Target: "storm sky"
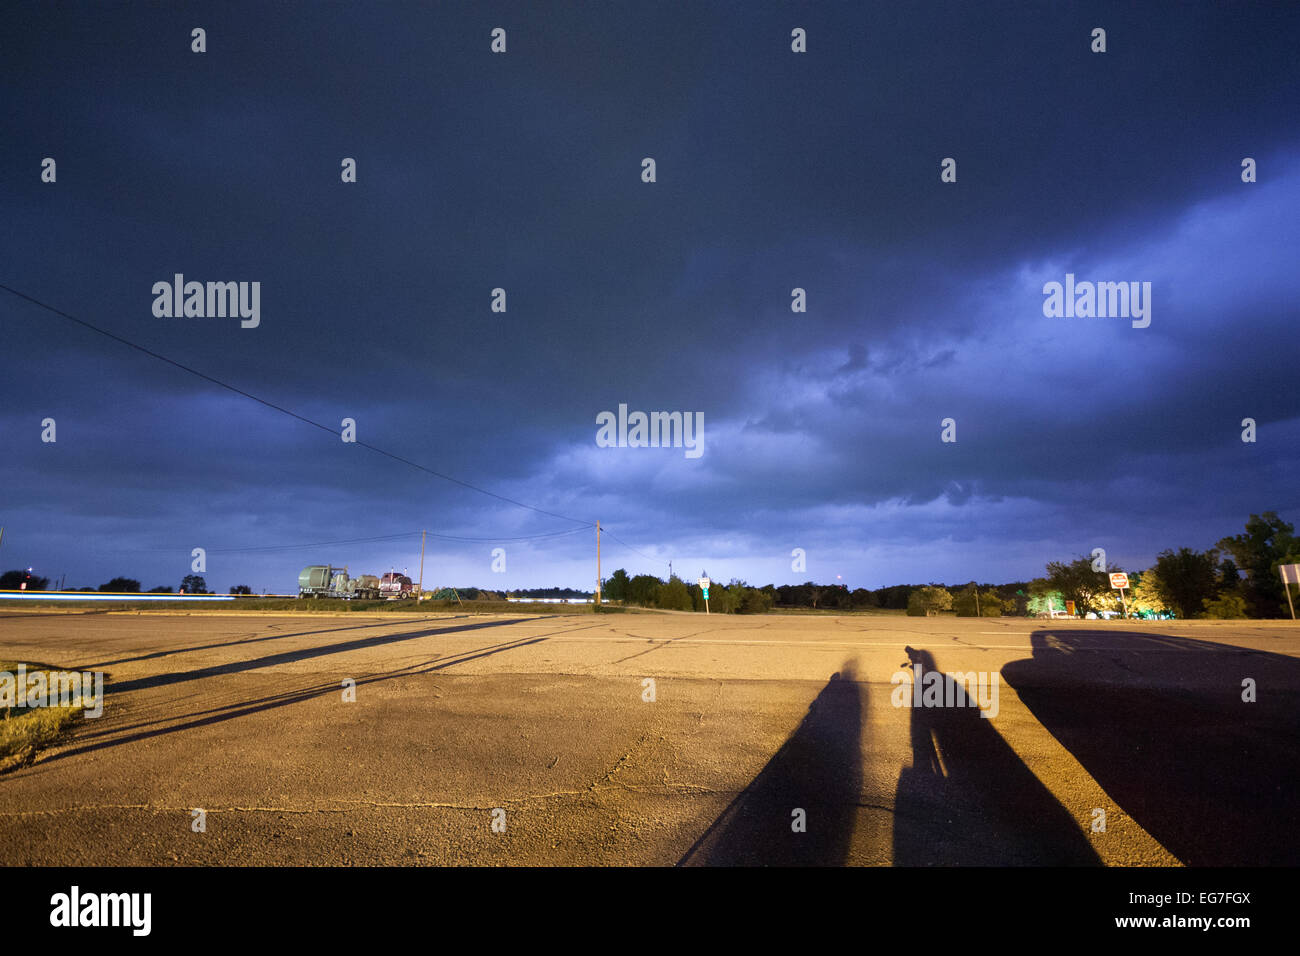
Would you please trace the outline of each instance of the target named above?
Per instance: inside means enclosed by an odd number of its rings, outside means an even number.
[[[605,525],[602,568],[765,583],[841,580],[850,586],[1034,578],[1047,562],[1105,548],[1111,563],[1141,570],[1165,547],[1209,547],[1263,509],[1300,521],[1299,345],[1300,7],[1286,4],[530,3],[7,5],[0,37],[0,283],[221,381],[336,429],[350,416],[361,441],[559,518],[480,494],[316,429],[0,291],[0,570],[25,566],[74,586],[98,586],[117,574],[175,588],[203,546],[209,587],[293,592],[304,564],[348,565],[353,574],[419,566],[419,528],[429,530],[425,585],[594,586],[594,520]],[[189,281],[260,281],[261,325],[244,329],[237,318],[155,317],[151,287],[179,272]],[[703,413],[705,449],[598,447],[596,417],[628,409]],[[1151,319],[1045,317],[1043,284],[1077,280],[1151,283]],[[342,158],[356,158],[357,183],[341,182]],[[940,182],[943,158],[957,160],[957,182]],[[490,52],[494,27],[506,29],[507,53]],[[1242,183],[1242,158],[1256,160],[1259,181]],[[807,53],[791,52],[793,28],[807,30]],[[192,28],[205,29],[207,52],[191,53]],[[1091,52],[1093,27],[1106,29],[1106,53]],[[57,182],[41,182],[43,158],[56,159]],[[806,289],[807,312],[791,312],[793,288]],[[1256,419],[1258,441],[1241,441],[1243,418]],[[507,312],[491,311],[493,288],[506,289]],[[955,419],[957,442],[941,442],[942,419]],[[643,158],[655,159],[657,182],[642,182]],[[43,419],[56,420],[57,441],[41,441]]]

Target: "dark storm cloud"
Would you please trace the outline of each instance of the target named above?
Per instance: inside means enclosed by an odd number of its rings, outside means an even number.
[[[643,552],[725,560],[742,577],[787,576],[790,548],[816,547],[869,584],[911,576],[1024,575],[1104,534],[1143,561],[1166,544],[1209,544],[1255,509],[1295,507],[1284,474],[1295,463],[1296,169],[1296,10],[1173,5],[870,5],[436,6],[17,7],[2,41],[9,131],[2,148],[5,282],[168,356],[331,426],[354,416],[363,440],[539,507],[609,524]],[[348,538],[425,527],[493,536],[567,528],[331,438],[4,295],[5,516],[37,560],[65,560],[66,542],[109,534],[120,549],[197,536],[234,547]],[[1041,286],[1070,270],[1083,278],[1154,282],[1153,325],[1043,317]],[[198,281],[260,280],[263,326],[248,331],[229,319],[155,319],[150,286],[178,272]],[[693,462],[676,450],[595,448],[595,416],[618,407],[705,412],[706,454]],[[565,542],[506,584],[585,581],[586,546]],[[250,565],[270,588],[290,577],[269,558]],[[482,582],[480,547],[447,557]],[[1241,184],[1237,165],[1246,154],[1260,161],[1260,183]],[[119,558],[84,562],[87,577],[125,571]],[[1261,421],[1260,446],[1236,439],[1244,415]],[[44,416],[59,420],[57,448],[34,440]],[[57,186],[37,181],[40,157],[59,159]],[[509,29],[508,55],[487,52],[488,30]],[[808,28],[810,53],[788,52],[792,25]],[[358,184],[338,182],[341,157],[358,158]],[[942,157],[958,158],[958,184],[938,183]],[[1087,51],[1094,25],[1109,30],[1106,55]],[[207,28],[209,53],[189,53],[192,26]],[[957,418],[959,443],[939,443],[939,421]],[[658,183],[639,182],[641,157],[657,158]],[[510,311],[490,313],[489,293],[506,287]],[[793,287],[807,289],[809,312],[790,313]],[[275,558],[293,570],[314,556]]]

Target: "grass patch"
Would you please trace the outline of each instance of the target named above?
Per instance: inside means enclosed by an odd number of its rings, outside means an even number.
[[[69,734],[74,724],[83,717],[83,706],[21,707],[0,705],[0,773],[32,763],[40,751],[51,746]],[[51,673],[60,669],[34,662],[0,661],[0,671],[16,675],[21,662],[28,674],[45,673],[48,682]],[[26,687],[17,689],[25,693]]]

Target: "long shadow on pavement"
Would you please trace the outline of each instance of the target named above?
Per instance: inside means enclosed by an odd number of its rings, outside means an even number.
[[[149,722],[167,725],[145,730],[143,726],[110,728],[102,732],[79,736],[73,746],[43,758],[39,765],[43,768],[59,760],[94,751],[214,724],[278,707],[304,702],[317,697],[340,693],[340,684],[332,680],[250,700],[242,700],[186,715],[182,723],[166,723],[166,719]],[[430,674],[449,667],[546,641],[550,635],[541,635],[450,655],[447,659],[440,659],[386,673],[355,678],[357,687],[398,678]],[[97,736],[111,739],[94,740]]]
[[[209,644],[159,650],[128,657],[79,665],[74,670],[99,670],[113,665],[157,659],[181,654],[227,647],[240,646],[274,640],[318,634],[332,634],[345,631],[392,627],[414,623],[426,623],[432,620],[442,622],[465,617],[467,615],[457,615],[450,617],[424,618],[395,621],[391,620],[298,632],[278,632],[262,635],[257,634],[232,640],[215,642]]]
[[[521,618],[496,620],[446,627],[400,632],[393,634],[380,635],[316,647],[309,647],[185,671],[159,674],[116,683],[106,688],[106,694],[128,692],[245,671],[301,661],[323,656],[376,647],[431,636],[441,636],[461,632],[520,623],[526,620]]]
[[[942,674],[943,697],[957,706],[910,707],[912,765],[901,770],[895,799],[894,866],[1100,865],[1100,861],[1080,826],[1031,771],[967,697],[962,684]],[[910,666],[920,665],[926,672],[939,673],[931,652],[906,648]],[[895,691],[912,695],[911,683],[898,685]]]
[[[768,865],[783,866],[843,864],[848,856],[861,792],[862,777],[861,734],[867,684],[857,682],[852,662],[846,662],[817,695],[802,723],[745,790],[741,792],[681,859],[677,865]],[[806,832],[794,832],[795,809],[806,812]]]
[[[1032,658],[1008,663],[1001,672],[1036,718],[1073,754],[1114,801],[1180,861],[1193,866],[1300,865],[1300,662],[1292,657],[1211,642],[1142,632],[1061,628],[1032,634]],[[1254,679],[1258,702],[1244,703],[1242,681]]]

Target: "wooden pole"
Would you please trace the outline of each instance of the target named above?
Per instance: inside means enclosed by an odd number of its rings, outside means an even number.
[[[595,596],[595,606],[601,605],[601,566],[600,543],[600,522],[596,521],[597,576]]]
[[[417,604],[422,600],[423,596],[422,580],[425,548],[425,541],[426,531],[422,530],[420,567],[419,578],[419,583],[417,586]]]

